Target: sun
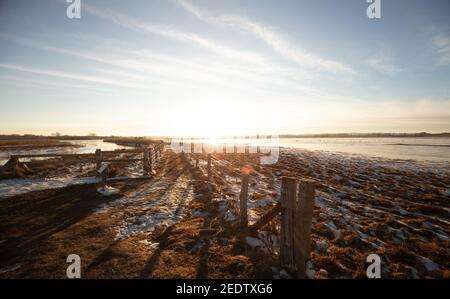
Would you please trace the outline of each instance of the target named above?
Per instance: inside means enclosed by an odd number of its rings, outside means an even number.
[[[221,103],[207,103],[203,102],[202,105],[184,107],[176,111],[173,111],[173,116],[170,123],[171,127],[171,131],[174,136],[193,137],[202,137],[212,140],[233,136],[240,136],[248,134],[256,134],[258,123],[258,119],[250,112],[243,110],[238,110],[239,106],[233,105],[228,105]]]

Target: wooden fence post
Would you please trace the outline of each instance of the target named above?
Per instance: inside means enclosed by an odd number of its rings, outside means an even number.
[[[241,228],[247,228],[248,226],[248,215],[247,210],[248,190],[249,174],[244,174],[242,178],[241,188],[240,197],[240,222]]]
[[[101,165],[97,172],[101,176],[102,182],[102,187],[103,191],[106,191],[107,179],[109,172],[109,167],[110,163],[108,162],[106,162]]]
[[[211,170],[211,154],[208,154],[207,157],[207,176],[208,184],[212,183],[211,182],[212,175]]]
[[[161,154],[160,147],[158,144],[156,147],[157,157],[158,155],[158,162],[160,160]]]
[[[95,153],[96,161],[96,170],[98,171],[100,169],[101,165],[102,156],[101,149],[96,149]]]
[[[161,148],[159,144],[157,146],[158,160],[159,161],[161,157]]]
[[[315,182],[311,180],[301,180],[299,184],[298,202],[294,216],[294,258],[297,270],[297,278],[305,278],[306,272],[306,263],[309,258],[310,252],[310,237],[313,212],[315,201]]]
[[[149,173],[149,151],[148,148],[145,152],[144,150],[144,154],[143,165],[144,175],[148,175]]]
[[[17,176],[18,162],[19,159],[16,157],[11,157],[12,165],[12,173],[13,177]]]
[[[104,172],[103,171],[101,175],[102,177],[102,187],[105,192],[105,189],[107,184],[108,170],[107,168]]]
[[[154,153],[153,148],[149,148],[149,170],[152,174],[154,168],[153,164],[155,163],[153,161],[155,160],[153,159]]]
[[[154,158],[155,164],[158,160],[158,147],[157,145],[153,145],[154,154]]]
[[[294,211],[296,199],[297,183],[297,179],[288,177],[283,177],[281,187],[281,220],[280,243],[280,260],[281,266],[285,266],[289,269],[294,269],[293,239]]]
[[[164,142],[162,141],[160,141],[160,145],[161,157],[163,156],[164,150]]]

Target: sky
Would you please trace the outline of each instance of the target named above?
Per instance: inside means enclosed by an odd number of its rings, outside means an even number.
[[[64,0],[0,0],[0,134],[49,134],[54,133],[83,135],[90,133],[101,135],[169,135],[204,136],[303,133],[374,132],[442,132],[450,130],[450,1],[381,0],[381,19],[368,19],[366,11],[370,4],[363,0],[334,1],[266,0],[155,0],[149,1],[81,0],[81,18],[68,18],[66,12],[69,3]]]

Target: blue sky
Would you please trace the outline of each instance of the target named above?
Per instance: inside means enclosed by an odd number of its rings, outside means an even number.
[[[366,15],[367,4],[365,0],[334,1],[286,1],[250,0],[242,1],[185,0],[121,1],[81,0],[81,19],[69,19],[66,15],[67,2],[54,0],[2,0],[0,4],[0,134],[19,133],[48,134],[54,132],[69,134],[164,135],[205,135],[269,133],[369,132],[450,132],[450,1],[381,0],[381,20],[368,19]]]

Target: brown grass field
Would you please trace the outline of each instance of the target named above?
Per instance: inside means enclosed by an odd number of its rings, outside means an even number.
[[[17,139],[1,140],[0,138],[0,150],[9,150],[32,149],[40,148],[59,147],[63,147],[76,146],[71,143],[57,140],[53,139]]]
[[[279,185],[282,176],[314,179],[317,183],[316,198],[311,239],[311,265],[310,278],[365,278],[366,256],[375,253],[382,257],[382,278],[450,278],[449,239],[450,225],[448,188],[450,181],[449,170],[389,161],[374,161],[301,151],[297,153],[283,151],[277,164],[261,166],[252,157],[214,154],[214,191],[210,199],[201,172],[187,159],[168,150],[157,167],[155,176],[151,179],[114,181],[110,185],[120,190],[117,195],[103,196],[96,191],[97,184],[73,186],[57,189],[38,191],[0,199],[0,278],[65,278],[66,257],[74,252],[81,257],[83,278],[287,278],[292,277],[278,266],[278,251],[279,219],[275,218],[258,233],[245,233],[239,228],[238,211],[238,195],[242,167],[254,169],[250,178],[249,218],[251,222],[259,218],[279,200]],[[50,163],[35,161],[27,164],[35,172],[24,176],[50,176],[79,167],[80,161],[61,161],[56,159]],[[87,162],[79,175],[90,176],[94,174],[93,163]],[[114,175],[123,175],[121,166],[117,166]]]

